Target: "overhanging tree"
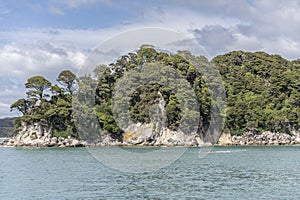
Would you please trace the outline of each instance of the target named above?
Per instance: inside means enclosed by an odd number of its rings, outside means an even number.
[[[35,76],[28,79],[26,85],[25,83],[25,87],[30,89],[27,93],[28,97],[31,98],[35,98],[42,99],[47,96],[44,92],[51,87],[51,82],[46,79],[42,76]]]

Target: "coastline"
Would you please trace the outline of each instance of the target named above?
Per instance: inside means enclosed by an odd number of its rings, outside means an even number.
[[[223,146],[285,146],[300,145],[300,133],[296,132],[291,132],[290,134],[277,132],[265,131],[259,134],[255,134],[251,132],[245,132],[244,134],[237,136],[239,135],[233,135],[233,136],[228,133],[227,134],[223,133],[219,139],[218,144],[216,145]]]
[[[66,138],[62,137],[51,137],[51,135],[47,135],[43,137],[38,138],[28,137],[24,137],[24,135],[17,135],[13,137],[9,138],[1,138],[0,147],[33,147],[31,148],[40,147],[46,148],[57,147],[61,148],[78,147],[94,147],[117,146],[142,147],[196,147],[219,146],[284,146],[300,146],[300,133],[285,134],[287,133],[275,133],[268,131],[258,134],[254,134],[250,132],[247,132],[240,136],[227,134],[223,133],[216,144],[206,143],[199,143],[183,142],[185,141],[174,143],[128,143],[128,141],[120,141],[113,139],[108,135],[102,138],[101,142],[95,143],[90,143],[86,141],[71,137],[70,136]]]

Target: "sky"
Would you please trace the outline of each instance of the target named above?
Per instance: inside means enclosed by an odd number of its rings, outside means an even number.
[[[271,54],[279,54],[283,57],[290,60],[300,58],[300,2],[292,0],[162,0],[38,0],[0,0],[0,118],[16,116],[18,112],[10,112],[9,106],[18,99],[26,97],[24,85],[29,77],[41,75],[54,82],[60,71],[67,69],[74,71],[78,70],[85,61],[89,53],[100,43],[122,32],[145,27],[154,27],[170,29],[195,39],[208,53],[211,57],[235,50],[252,51],[264,51]]]

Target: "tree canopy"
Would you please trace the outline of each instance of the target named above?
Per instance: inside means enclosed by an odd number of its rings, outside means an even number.
[[[58,84],[52,84],[45,78],[41,76],[30,77],[25,85],[29,90],[26,98],[19,99],[11,105],[11,109],[19,110],[24,115],[15,122],[18,126],[23,121],[30,122],[43,121],[49,125],[55,135],[70,135],[77,136],[72,107],[72,100],[75,93],[79,101],[90,101],[91,105],[84,108],[86,112],[79,110],[77,114],[85,116],[88,121],[90,115],[94,114],[102,130],[101,134],[108,134],[119,135],[123,133],[124,127],[117,123],[116,116],[120,112],[119,107],[123,103],[115,100],[122,97],[128,97],[128,113],[121,113],[133,122],[149,123],[151,119],[151,113],[157,104],[163,105],[166,117],[166,126],[172,130],[185,129],[189,132],[189,127],[180,127],[184,120],[182,119],[199,119],[197,133],[204,133],[212,122],[212,107],[219,103],[211,97],[218,96],[215,92],[219,90],[220,85],[214,76],[204,77],[205,71],[198,70],[197,66],[205,66],[203,70],[211,70],[210,66],[215,65],[224,83],[227,99],[226,113],[221,113],[226,119],[223,131],[228,131],[233,134],[240,134],[246,131],[258,133],[265,130],[288,132],[299,130],[300,118],[300,85],[298,81],[300,77],[300,60],[289,61],[277,55],[272,55],[262,52],[251,53],[249,52],[235,51],[222,55],[217,56],[210,61],[202,56],[195,56],[187,51],[179,51],[175,55],[160,51],[149,45],[143,45],[136,52],[132,52],[122,56],[114,62],[108,65],[98,65],[93,72],[95,76],[87,75],[77,78],[74,73],[68,70],[61,71],[57,78]],[[197,111],[191,111],[190,106],[192,101],[196,101],[199,107]],[[83,92],[77,91],[74,87],[83,87]],[[86,93],[92,94],[92,99],[87,98]],[[185,86],[179,89],[176,85]],[[91,84],[87,87],[84,83]]]
[[[73,89],[76,79],[76,75],[72,72],[69,70],[63,70],[58,76],[57,80],[61,85],[65,86],[67,92],[69,92],[72,96],[73,91],[74,87]]]
[[[15,125],[17,129],[20,126],[22,122],[32,123],[37,122],[41,122],[49,127],[53,132],[54,136],[65,136],[72,135],[76,136],[76,130],[74,126],[72,112],[72,93],[71,88],[75,81],[76,76],[72,72],[65,70],[60,73],[58,79],[65,87],[60,87],[57,85],[52,85],[52,83],[45,78],[41,76],[36,76],[29,78],[25,86],[25,87],[30,89],[27,93],[27,99],[23,98],[18,100],[11,105],[11,110],[15,109],[21,112],[23,116],[15,120]]]
[[[289,61],[278,55],[272,55],[262,52],[251,53],[239,51],[235,51],[216,57],[211,61],[217,65],[224,80],[227,94],[227,110],[226,127],[233,133],[239,134],[247,131],[260,132],[264,130],[288,132],[294,130],[298,130],[300,121],[300,106],[299,101],[300,89],[298,80],[300,75],[299,60],[293,61]]]
[[[25,85],[26,88],[30,88],[30,89],[27,93],[28,97],[37,98],[42,99],[44,96],[44,92],[45,90],[50,88],[51,86],[51,82],[48,81],[48,80],[41,76],[35,76],[28,79],[26,84]]]

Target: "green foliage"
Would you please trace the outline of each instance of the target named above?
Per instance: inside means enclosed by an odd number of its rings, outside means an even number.
[[[53,136],[56,137],[62,137],[66,138],[71,135],[68,131],[62,131],[54,130],[53,132]]]
[[[270,55],[263,52],[249,53],[240,51],[236,51],[215,57],[210,63],[204,56],[195,56],[187,51],[178,51],[177,55],[157,51],[152,45],[142,45],[139,50],[122,56],[115,62],[108,65],[100,65],[94,69],[95,80],[90,74],[78,78],[69,70],[62,71],[57,78],[59,85],[52,85],[48,80],[41,76],[29,78],[25,86],[30,89],[27,93],[28,99],[19,99],[11,105],[11,110],[15,109],[21,112],[23,116],[15,120],[15,126],[19,127],[22,122],[30,122],[42,121],[50,126],[55,136],[67,137],[69,135],[77,136],[77,128],[84,130],[93,130],[98,135],[101,127],[101,134],[109,133],[117,135],[124,133],[122,128],[118,126],[113,113],[114,109],[119,110],[118,105],[113,108],[113,98],[119,99],[123,96],[130,96],[129,103],[129,118],[134,122],[149,123],[151,119],[150,113],[158,107],[152,107],[163,101],[167,127],[173,130],[178,129],[185,119],[191,120],[182,127],[188,131],[193,129],[188,124],[198,123],[198,132],[204,133],[209,127],[213,120],[217,123],[222,123],[222,116],[226,116],[225,128],[233,134],[239,135],[246,131],[258,133],[264,130],[289,132],[293,130],[299,130],[300,118],[300,67],[300,60],[290,61],[284,59],[277,55]],[[226,114],[224,108],[215,105],[223,105],[224,101],[216,91],[222,91],[222,85],[217,75],[219,72],[222,76],[226,91],[227,101]],[[124,79],[122,94],[113,96],[119,81]],[[85,121],[75,128],[74,116]],[[192,101],[197,102],[198,110],[191,110]],[[160,81],[153,82],[150,77],[161,77]],[[74,112],[71,104],[80,105]],[[219,115],[213,115],[212,109],[214,107]],[[149,80],[141,85],[139,80]],[[51,94],[45,94],[50,88]],[[92,116],[96,116],[97,125]],[[210,66],[216,64],[216,69]],[[75,86],[81,89],[75,91]],[[125,81],[132,82],[131,86]]]
[[[23,121],[21,117],[16,117],[13,123],[14,123],[14,127],[17,128],[19,128],[21,125],[22,121]]]
[[[177,99],[175,95],[173,94],[171,94],[168,102],[165,108],[166,116],[167,114],[167,127],[168,127],[173,130],[176,130],[180,124],[181,116],[181,111],[180,104]]]
[[[120,128],[117,125],[112,113],[112,109],[110,104],[109,103],[103,102],[102,104],[98,105],[95,106],[95,111],[96,115],[98,118],[100,125],[103,130],[102,134],[108,133],[117,134],[121,132]]]
[[[28,79],[26,84],[25,85],[26,88],[28,88],[32,89],[27,92],[28,97],[33,98],[37,98],[42,99],[44,96],[44,92],[45,90],[50,88],[51,86],[51,82],[48,81],[48,80],[41,76],[35,76]]]
[[[130,111],[132,119],[135,122],[149,123],[150,122],[150,118],[149,114],[151,106],[158,103],[158,100],[160,97],[158,93],[158,87],[160,86],[148,85],[143,85],[139,87],[138,87],[136,91],[132,94],[130,102]]]
[[[26,99],[20,99],[15,102],[11,105],[11,110],[16,109],[20,111],[24,115],[15,120],[15,129],[18,129],[21,125],[22,122],[31,123],[40,122],[49,126],[55,135],[60,135],[64,136],[69,135],[77,136],[76,130],[74,125],[72,109],[72,104],[71,85],[74,84],[75,76],[72,72],[64,70],[66,71],[61,72],[58,80],[66,84],[66,89],[62,88],[57,85],[52,86],[52,85],[48,80],[41,76],[36,76],[29,78],[24,87],[32,89],[27,92],[28,98]],[[44,95],[46,89],[50,89],[53,95]]]
[[[73,91],[73,87],[75,83],[76,79],[76,75],[69,70],[63,70],[58,76],[57,81],[66,88],[67,92],[69,92],[72,96]]]
[[[298,81],[300,76],[299,60],[290,62],[282,58],[278,55],[270,55],[263,52],[251,53],[238,51],[215,57],[213,60],[217,65],[222,76],[223,76],[227,93],[227,116],[226,125],[232,133],[237,134],[248,130],[259,133],[264,130],[289,132],[293,130],[297,130],[299,126],[299,100],[300,90]]]
[[[210,116],[210,93],[204,80],[201,75],[188,60],[179,54],[172,55],[164,52],[159,52],[150,45],[144,45],[135,53],[130,53],[121,57],[120,59],[108,66],[102,65],[98,66],[94,71],[98,78],[98,84],[96,90],[96,104],[107,105],[107,108],[111,109],[113,94],[117,82],[122,78],[124,84],[120,86],[125,96],[130,96],[129,102],[130,104],[129,111],[131,115],[124,118],[129,118],[134,122],[148,123],[151,121],[149,113],[150,113],[153,105],[157,104],[161,98],[165,101],[165,113],[167,118],[166,125],[171,129],[176,130],[182,122],[183,116],[196,119],[200,118],[200,124],[209,123],[210,119],[205,116]],[[97,116],[103,129],[107,130],[107,124],[110,124],[110,130],[120,131],[116,123],[111,120],[114,118],[110,109],[108,112],[103,113],[102,109],[96,109]],[[200,107],[205,112],[192,112],[188,109],[183,111],[181,108],[188,107],[193,101],[200,103]],[[149,80],[147,84],[139,85],[139,80]],[[199,57],[200,62],[208,64],[208,61]],[[162,77],[156,81],[153,81],[151,77]],[[195,94],[193,94],[195,89],[198,91],[194,100]],[[118,109],[118,105],[114,105],[114,109]],[[132,85],[126,85],[129,81]],[[133,92],[132,87],[136,89]],[[117,96],[114,98],[123,98]]]
[[[29,101],[25,99],[20,99],[18,100],[11,105],[10,108],[11,111],[15,109],[16,109],[22,113],[24,115],[26,115],[29,110],[32,106],[32,103]]]

